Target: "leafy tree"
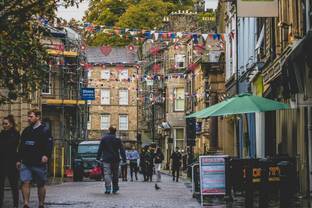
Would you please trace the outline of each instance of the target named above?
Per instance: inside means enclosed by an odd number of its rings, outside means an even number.
[[[141,0],[139,4],[135,5],[131,5],[127,10],[119,19],[117,26],[124,27],[134,28],[147,29],[152,29],[155,27],[159,27],[162,23],[163,17],[169,14],[174,8],[174,4],[168,2],[164,2],[161,0]]]
[[[115,25],[121,15],[125,12],[128,7],[128,6],[132,4],[132,1],[118,0],[92,0],[90,3],[89,9],[86,13],[85,21],[91,22],[95,24],[111,26]]]
[[[133,39],[130,37],[127,38],[121,37],[118,35],[114,35],[102,33],[96,33],[94,37],[89,37],[87,41],[90,46],[96,46],[107,45],[120,46],[124,46],[129,45],[129,44]]]
[[[30,92],[37,90],[43,81],[44,73],[46,69],[45,65],[47,58],[47,54],[45,49],[40,42],[44,34],[44,30],[42,24],[39,20],[39,17],[43,17],[52,21],[55,17],[55,11],[61,0],[12,0],[0,2],[0,90],[0,104],[10,102],[20,97],[25,98],[29,98]],[[79,0],[63,0],[66,6],[77,4]]]

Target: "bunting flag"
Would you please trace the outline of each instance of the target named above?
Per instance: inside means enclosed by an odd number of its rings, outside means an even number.
[[[203,39],[205,42],[208,36],[208,34],[202,34]]]
[[[100,48],[100,52],[101,51],[103,55],[108,56],[112,50],[111,46],[101,46]]]

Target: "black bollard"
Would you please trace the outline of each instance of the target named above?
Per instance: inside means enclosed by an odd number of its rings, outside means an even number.
[[[246,170],[246,180],[245,197],[245,207],[248,208],[253,208],[253,203],[254,199],[253,194],[254,196],[253,189],[253,163],[252,159],[248,159],[247,164],[248,164]]]
[[[269,195],[268,193],[269,189],[269,168],[270,164],[269,163],[270,161],[266,159],[261,159],[260,161],[259,159],[261,170],[261,180],[260,184],[259,202],[259,208],[266,208],[268,207]]]
[[[231,161],[229,157],[226,157],[225,160],[225,178],[226,192],[226,196],[225,198],[228,202],[232,202],[233,201],[232,192],[232,188],[233,184],[231,178],[234,174],[232,171],[231,165],[232,167]]]

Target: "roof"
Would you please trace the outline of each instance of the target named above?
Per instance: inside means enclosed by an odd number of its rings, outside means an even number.
[[[86,145],[99,144],[100,142],[100,140],[95,140],[97,141],[84,141],[78,144],[81,145]]]
[[[128,64],[132,65],[137,63],[138,59],[137,53],[131,52],[126,48],[128,47],[120,47],[110,48],[112,49],[106,57],[102,52],[101,53],[100,47],[89,47],[86,52],[87,61],[90,63],[109,64]]]

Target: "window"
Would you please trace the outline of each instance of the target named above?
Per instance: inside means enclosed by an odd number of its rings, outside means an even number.
[[[174,108],[175,111],[184,111],[185,99],[184,88],[176,88],[174,92],[175,97]]]
[[[87,125],[87,129],[90,130],[91,128],[91,115],[89,115]]]
[[[126,69],[122,70],[121,70],[119,74],[119,79],[121,80],[128,79],[128,70]]]
[[[102,70],[101,73],[101,79],[109,80],[110,78],[110,70],[109,70],[105,69],[107,70]]]
[[[185,142],[184,141],[184,129],[182,128],[177,128],[175,129],[174,130],[174,144],[175,148],[178,147],[180,149],[184,149]]]
[[[87,75],[88,79],[91,79],[91,74],[92,76],[91,70],[88,70]]]
[[[128,130],[128,115],[119,115],[119,130]]]
[[[110,115],[108,114],[103,114],[105,115],[101,115],[101,119],[100,126],[101,130],[108,130],[110,125]]]
[[[50,73],[51,69],[51,66],[49,66],[49,72],[45,73],[44,81],[45,79],[45,81],[42,86],[42,94],[51,94],[52,92],[52,82],[51,71]]]
[[[110,90],[108,89],[101,89],[101,104],[104,105],[109,105],[110,103]]]
[[[177,54],[179,55],[175,55],[175,68],[184,68],[185,66],[185,55]]]
[[[119,90],[119,105],[128,105],[128,90],[122,89],[123,90]]]

